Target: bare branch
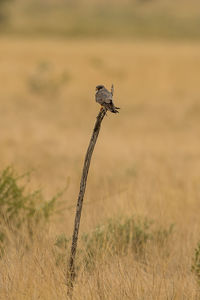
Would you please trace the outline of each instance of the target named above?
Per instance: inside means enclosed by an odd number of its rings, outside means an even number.
[[[98,137],[101,125],[101,123],[106,113],[106,109],[101,109],[97,117],[97,118],[90,141],[85,158],[80,186],[80,190],[77,203],[75,219],[74,224],[74,229],[72,238],[71,253],[69,261],[69,268],[67,276],[68,294],[70,296],[72,296],[74,282],[75,276],[75,259],[77,246],[80,221],[82,209],[83,200],[85,192],[87,180],[88,173],[90,165],[92,154]]]

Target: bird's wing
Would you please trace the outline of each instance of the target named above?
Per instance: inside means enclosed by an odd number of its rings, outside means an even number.
[[[102,105],[104,102],[103,95],[99,92],[97,92],[95,96],[96,98],[96,102],[97,102]]]
[[[101,97],[104,103],[110,103],[111,102],[113,98],[112,99],[112,94],[105,88],[100,91],[101,95]]]

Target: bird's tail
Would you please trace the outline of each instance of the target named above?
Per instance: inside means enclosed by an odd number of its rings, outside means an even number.
[[[110,111],[113,113],[119,113],[119,111],[117,111],[121,108],[113,106],[112,110]]]
[[[105,104],[106,110],[107,108],[110,112],[115,113],[119,113],[118,110],[119,109],[121,109],[119,107],[115,107],[112,101],[108,104],[108,103]]]

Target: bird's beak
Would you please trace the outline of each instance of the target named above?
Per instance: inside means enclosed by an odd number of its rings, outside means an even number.
[[[95,92],[96,91],[99,89],[95,88]]]

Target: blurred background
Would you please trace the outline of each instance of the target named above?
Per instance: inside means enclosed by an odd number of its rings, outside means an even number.
[[[72,37],[104,37],[149,38],[169,38],[174,39],[178,38],[199,39],[199,25],[200,5],[198,0],[174,0],[145,0],[103,1],[77,0],[73,1],[69,0],[47,0],[41,1],[37,0],[33,1],[15,0],[1,0],[1,20],[1,31],[12,34],[49,36]]]
[[[171,135],[183,130],[185,139],[187,134],[194,134],[198,125],[199,95],[200,56],[199,51],[200,25],[200,5],[198,0],[180,0],[170,1],[164,0],[100,1],[78,0],[74,1],[64,0],[25,1],[21,0],[0,0],[0,60],[1,126],[2,130],[1,141],[1,165],[15,164],[20,167],[40,169],[37,179],[42,175],[41,182],[49,181],[49,169],[54,173],[54,182],[62,180],[68,175],[80,173],[80,166],[92,127],[95,115],[99,108],[94,101],[95,85],[102,84],[109,88],[114,82],[116,105],[123,107],[119,116],[109,115],[105,122],[109,123],[102,134],[104,134],[98,148],[101,155],[97,161],[111,164],[116,168],[116,161],[123,162],[124,170],[136,162],[131,158],[133,148],[136,152],[136,144],[144,137],[141,143],[142,151],[144,151],[144,144],[149,142],[163,146],[161,139],[165,131],[172,139]],[[111,160],[101,154],[105,151],[112,154]],[[136,133],[140,138],[135,140],[131,143]],[[54,187],[51,183],[48,189],[49,193]],[[195,131],[188,131],[191,126],[195,127]],[[157,133],[161,135],[153,141]],[[171,146],[164,146],[165,151]],[[122,161],[129,157],[130,161]]]
[[[34,171],[31,177],[30,190],[40,188],[47,200],[67,185],[67,189],[62,196],[64,203],[63,215],[53,221],[45,240],[50,246],[56,235],[63,233],[71,236],[73,224],[73,217],[84,157],[99,107],[95,100],[95,86],[103,83],[108,89],[113,82],[115,88],[114,103],[122,109],[118,115],[108,113],[103,122],[100,134],[91,163],[81,225],[81,232],[87,232],[104,223],[109,218],[120,215],[137,215],[154,219],[160,227],[176,223],[176,233],[167,257],[163,257],[161,252],[151,249],[150,259],[143,270],[138,262],[136,285],[142,286],[137,298],[129,286],[126,290],[131,299],[150,299],[173,299],[172,294],[176,290],[177,299],[196,299],[195,283],[190,272],[192,254],[199,237],[199,217],[200,141],[199,137],[200,121],[200,0],[100,0],[0,0],[0,146],[0,165],[2,170],[11,164],[20,174],[30,170]],[[48,271],[48,286],[42,283],[38,274],[34,277],[35,283],[41,293],[51,291],[53,299],[61,299],[65,292],[53,287],[54,271]],[[30,290],[27,282],[19,278],[13,283],[15,299],[23,299],[21,294],[16,298],[16,287],[22,291],[27,290],[27,299],[31,299],[36,290]],[[155,265],[160,275],[155,279],[151,272],[151,264]],[[159,280],[163,280],[168,287],[158,294],[161,284]],[[131,256],[126,267],[135,268]],[[5,264],[2,268],[10,274],[9,264]],[[14,264],[16,270],[21,268],[17,263],[17,251]],[[82,284],[83,290],[76,295],[88,292]],[[32,263],[32,269],[28,269],[31,275],[35,267]],[[47,250],[43,244],[41,255]],[[93,295],[91,299],[96,299],[98,293]],[[9,280],[5,281],[4,286],[9,285]],[[127,272],[123,279],[127,282]],[[41,257],[40,264],[44,263]],[[152,298],[148,298],[151,292]]]
[[[171,1],[149,0],[101,1],[77,0],[73,1],[69,0],[46,0],[42,1],[4,0],[0,0],[1,12],[0,16],[1,24],[1,32],[12,34],[50,36],[75,37],[126,37],[133,38],[137,37],[156,38],[160,37],[199,39],[199,7],[200,5],[198,0],[179,0]]]

